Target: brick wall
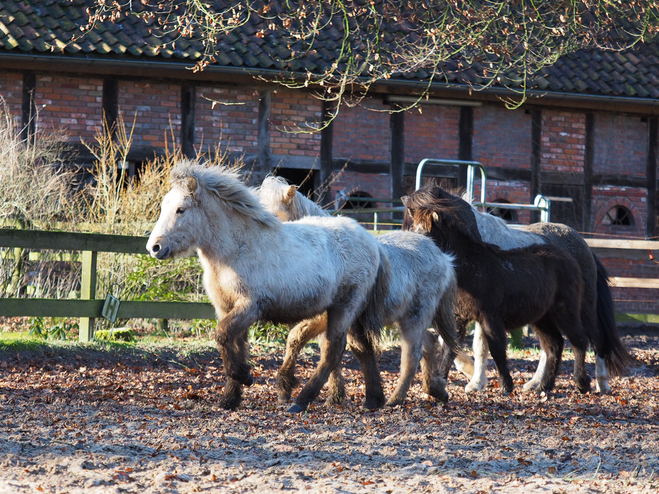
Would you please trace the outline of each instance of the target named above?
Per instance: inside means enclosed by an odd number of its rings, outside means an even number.
[[[259,97],[258,92],[229,88],[220,88],[198,87],[196,93],[196,100],[195,145],[213,149],[220,144],[221,150],[245,155],[258,153],[258,119]]]
[[[118,105],[120,113],[128,130],[132,127],[134,118],[133,146],[149,146],[158,149],[165,148],[166,142],[171,144],[173,139],[176,143],[180,143],[181,108],[180,110],[181,89],[179,85],[144,82],[125,81],[121,80],[118,85]]]
[[[309,157],[316,158],[320,152],[320,144],[321,136],[320,132],[309,132],[310,128],[317,127],[322,117],[321,101],[306,92],[279,90],[273,92],[271,101],[270,120],[270,145],[272,153],[276,155]]]
[[[21,73],[15,72],[0,72],[0,96],[4,102],[6,110],[17,119],[17,122],[20,126],[22,111],[22,85],[23,77]]]
[[[474,130],[472,148],[473,160],[481,163],[487,167],[500,167],[512,169],[531,169],[531,138],[532,126],[531,115],[522,110],[509,110],[502,106],[485,105],[474,109]],[[523,202],[529,202],[527,197]]]
[[[509,181],[487,180],[486,199],[487,202],[501,202],[525,204],[529,204],[530,192],[530,183],[526,182]],[[530,224],[530,211],[516,210],[517,216],[517,222],[520,224]],[[476,181],[474,189],[474,200],[480,201],[481,186],[480,181]]]
[[[542,172],[568,172],[583,173],[583,168],[585,156],[585,114],[575,112],[543,110],[542,115],[542,134],[541,141],[542,145],[541,168]]]
[[[332,183],[330,188],[331,194],[329,195],[333,198],[341,191],[348,195],[353,192],[360,191],[365,192],[376,198],[390,198],[389,174],[374,174],[343,171]]]
[[[79,142],[81,138],[90,143],[94,141],[94,137],[102,130],[102,80],[98,79],[67,77],[61,76],[36,76],[35,102],[38,117],[36,122],[37,128],[50,130],[61,129],[66,133],[65,139],[71,142]]]
[[[594,173],[600,173],[626,175],[645,177],[646,169],[648,142],[648,124],[639,118],[612,114],[603,114],[597,113],[595,117],[594,130]]]
[[[342,104],[339,114],[334,121],[333,136],[333,157],[346,159],[390,161],[390,116],[388,112],[389,106],[383,104],[378,100],[368,100],[368,107],[380,111],[370,111],[362,106],[350,107]]]
[[[460,110],[458,106],[423,105],[418,108],[407,112],[405,116],[405,161],[417,163],[425,158],[444,159],[457,159],[459,147],[459,118]]]

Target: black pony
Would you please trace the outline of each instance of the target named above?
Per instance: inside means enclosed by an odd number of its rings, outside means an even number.
[[[475,320],[480,324],[499,373],[499,380],[503,394],[509,394],[514,389],[506,358],[507,332],[529,323],[534,328],[547,359],[538,390],[549,391],[554,387],[556,375],[560,367],[564,344],[562,334],[570,341],[575,356],[574,379],[580,392],[590,390],[590,379],[585,370],[585,354],[588,347],[588,339],[580,320],[580,306],[583,284],[579,265],[564,249],[548,244],[536,245],[507,251],[483,242],[472,224],[464,220],[454,199],[417,200],[420,196],[415,194],[402,199],[415,229],[427,233],[442,250],[453,253],[456,257],[456,271],[459,289],[455,309],[458,319],[464,321]]]

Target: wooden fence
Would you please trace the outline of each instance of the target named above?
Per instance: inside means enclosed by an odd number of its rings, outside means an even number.
[[[138,237],[111,235],[26,230],[0,229],[0,248],[19,248],[24,249],[81,251],[82,274],[80,299],[0,298],[0,316],[14,317],[21,316],[54,317],[80,317],[79,332],[79,341],[90,341],[93,337],[94,320],[102,315],[104,300],[95,299],[98,252],[106,252],[132,254],[147,254],[146,247],[147,237]],[[206,303],[139,301],[120,301],[117,317],[121,319],[130,318],[185,319],[214,319],[216,316],[212,304]]]
[[[79,341],[90,341],[93,337],[94,319],[101,317],[104,300],[95,299],[96,283],[97,253],[104,252],[147,255],[146,247],[147,237],[43,231],[32,230],[0,229],[0,248],[77,251],[81,251],[82,274],[80,299],[6,298],[0,298],[0,316],[74,317],[80,318]],[[121,301],[117,315],[119,319],[140,318],[177,319],[212,319],[216,317],[212,305],[207,303],[139,301]],[[659,241],[594,239],[586,239],[587,243],[600,258],[648,259],[648,251],[659,250]],[[659,278],[638,278],[612,277],[614,286],[659,289]],[[659,322],[659,315],[649,314],[618,314],[616,318],[620,321]]]

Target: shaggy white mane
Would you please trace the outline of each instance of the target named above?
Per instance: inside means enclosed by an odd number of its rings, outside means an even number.
[[[279,220],[272,214],[265,209],[259,200],[242,181],[240,175],[235,171],[223,166],[209,166],[201,165],[189,160],[185,160],[175,164],[170,173],[170,182],[172,186],[183,190],[195,196],[197,188],[202,188],[216,197],[230,208],[267,226],[274,227],[280,224]]]

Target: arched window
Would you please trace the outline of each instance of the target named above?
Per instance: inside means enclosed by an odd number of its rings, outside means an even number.
[[[618,205],[612,208],[607,212],[602,221],[603,224],[609,226],[635,226],[633,216],[631,212],[626,208],[622,206]]]
[[[499,217],[508,223],[518,223],[518,218],[517,211],[513,209],[508,209],[500,208],[493,206],[487,208],[488,213]],[[500,203],[509,204],[510,202],[504,199],[497,199],[493,202]]]
[[[373,198],[369,193],[361,191],[356,191],[352,192],[348,195],[351,199],[347,201],[344,207],[346,209],[370,209],[376,207],[376,203],[372,201],[362,201],[357,198]]]

